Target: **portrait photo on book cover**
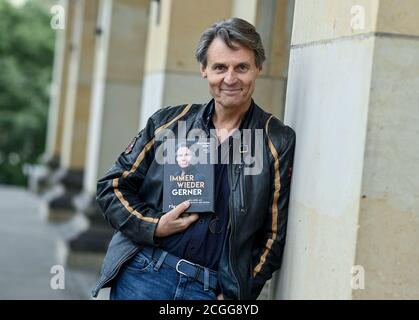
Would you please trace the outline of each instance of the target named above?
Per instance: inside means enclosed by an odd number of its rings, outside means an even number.
[[[209,152],[207,159],[203,163],[198,161],[196,153],[197,149],[202,150],[202,148],[194,148],[199,142],[182,141],[176,143],[175,156],[175,164],[169,163],[164,164],[163,206],[163,211],[166,212],[171,210],[184,201],[189,200],[191,204],[186,212],[214,212],[214,169],[209,160]]]

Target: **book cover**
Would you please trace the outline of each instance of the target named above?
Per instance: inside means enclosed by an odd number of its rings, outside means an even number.
[[[192,161],[194,154],[193,148],[185,144],[176,145],[176,159],[175,164],[164,164],[163,204],[163,211],[168,212],[184,201],[189,200],[192,205],[184,212],[214,212],[215,208],[214,201],[214,166],[209,163],[209,153],[206,159],[205,163],[201,163]]]

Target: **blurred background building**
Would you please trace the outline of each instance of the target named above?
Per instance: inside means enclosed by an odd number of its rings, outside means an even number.
[[[211,0],[117,0],[3,1],[0,12],[40,12],[39,26],[22,16],[24,22],[0,20],[0,130],[0,181],[4,184],[28,184],[30,192],[4,186],[0,188],[1,214],[7,222],[2,225],[3,237],[10,246],[0,254],[0,298],[87,298],[113,231],[105,222],[95,202],[96,183],[147,121],[148,117],[160,107],[185,103],[200,103],[210,100],[206,81],[201,79],[194,52],[201,33],[216,21],[236,16],[253,23],[261,34],[267,56],[254,96],[255,101],[296,130],[297,144],[289,214],[287,243],[282,267],[266,285],[260,299],[419,299],[419,144],[419,2],[415,0]],[[70,275],[66,282],[72,293],[37,296],[35,288],[42,284],[49,291],[52,264],[63,265]],[[26,254],[33,255],[44,269],[39,271],[39,282],[36,272],[14,273],[10,271],[23,262]],[[26,287],[13,289],[14,295],[2,288],[20,283],[20,273],[25,277]],[[23,37],[25,50],[11,50]],[[32,66],[27,74],[15,71],[26,64]],[[31,248],[25,228],[34,240]],[[51,81],[50,92],[44,88]],[[36,93],[29,97],[29,89]]]

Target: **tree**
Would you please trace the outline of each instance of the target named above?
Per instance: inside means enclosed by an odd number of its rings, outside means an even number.
[[[46,133],[49,99],[49,86],[51,79],[55,38],[54,30],[50,27],[50,15],[34,0],[27,2],[23,7],[17,8],[11,5],[6,1],[0,1],[0,184],[11,184],[22,185],[27,183],[22,170],[23,163],[36,163],[45,148]]]

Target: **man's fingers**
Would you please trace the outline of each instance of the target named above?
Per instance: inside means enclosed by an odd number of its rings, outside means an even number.
[[[184,201],[178,205],[173,209],[167,213],[173,217],[173,219],[177,219],[183,212],[189,208],[190,204],[190,202],[188,201]]]
[[[184,220],[187,226],[188,226],[197,220],[198,220],[199,216],[198,214],[194,213],[190,214],[189,216],[184,218]]]

